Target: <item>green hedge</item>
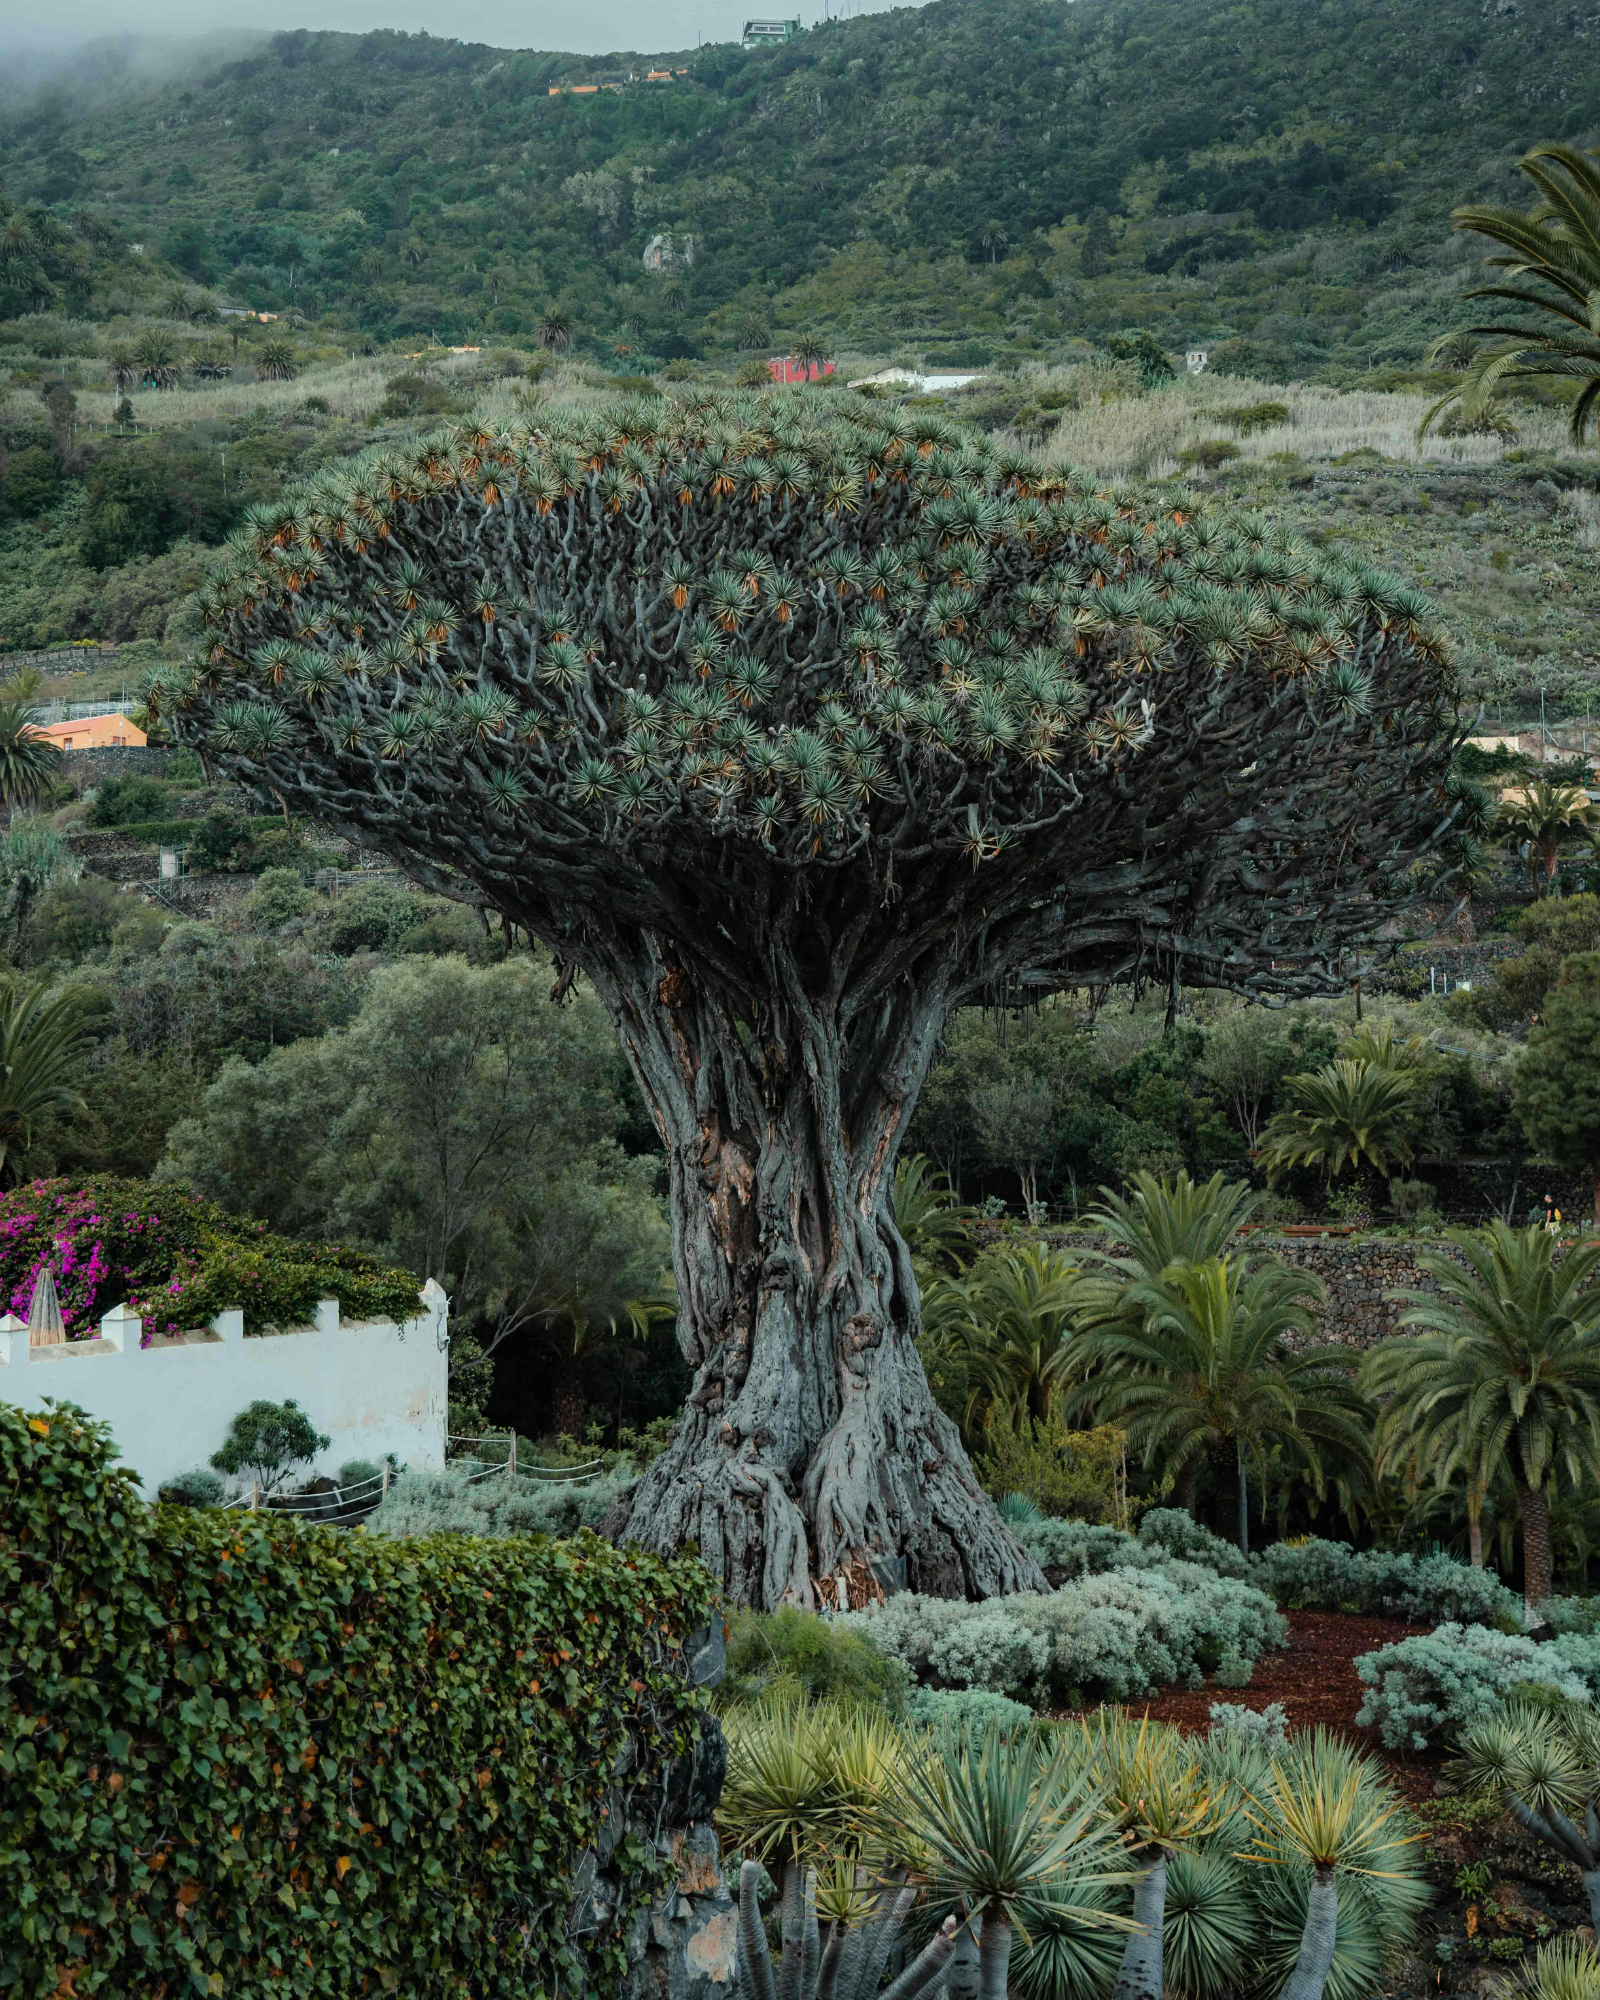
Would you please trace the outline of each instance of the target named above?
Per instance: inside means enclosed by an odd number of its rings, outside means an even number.
[[[606,1868],[620,1892],[594,1932],[568,1940],[568,1877],[584,1849],[608,1850],[618,1822],[639,1811],[650,1825],[664,1767],[691,1742],[700,1709],[680,1655],[683,1636],[707,1620],[711,1587],[701,1565],[614,1550],[590,1535],[569,1543],[446,1537],[394,1543],[258,1517],[146,1507],[103,1429],[69,1407],[30,1417],[0,1404],[0,1990],[21,1995],[226,1995],[231,2000],[389,1993],[516,2000],[615,1984],[627,1912],[659,1873],[654,1846],[628,1826]]]

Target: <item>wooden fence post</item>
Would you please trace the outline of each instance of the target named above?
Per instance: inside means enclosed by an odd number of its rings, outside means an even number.
[[[508,1474],[514,1477],[516,1473],[516,1434],[513,1426],[509,1435]]]
[[[390,1468],[387,1459],[383,1463],[381,1474],[381,1487],[380,1500],[386,1499],[389,1488],[390,1474]]]
[[[260,1491],[259,1481],[252,1481],[250,1511],[253,1514],[259,1511]]]

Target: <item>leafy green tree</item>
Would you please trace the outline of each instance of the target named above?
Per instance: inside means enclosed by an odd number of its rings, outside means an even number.
[[[535,329],[535,343],[542,349],[558,352],[571,348],[574,335],[574,327],[571,315],[561,308],[551,307],[542,315]]]
[[[1234,1116],[1247,1147],[1253,1152],[1259,1143],[1264,1112],[1286,1075],[1307,1069],[1308,1063],[1331,1058],[1335,1051],[1333,1033],[1326,1023],[1299,1013],[1286,1020],[1279,1012],[1242,1005],[1212,1024],[1207,1035],[1202,1066],[1203,1075]]]
[[[51,740],[41,734],[26,702],[9,701],[0,704],[0,802],[11,810],[40,803],[53,790],[62,768],[62,753]]]
[[[210,1458],[212,1468],[230,1476],[248,1474],[267,1496],[276,1492],[298,1469],[305,1467],[332,1442],[329,1436],[318,1432],[293,1398],[277,1404],[258,1398],[232,1419],[224,1444]]]
[[[0,987],[0,1185],[12,1185],[18,1178],[40,1120],[49,1112],[81,1108],[83,1101],[80,1086],[90,1040],[81,997],[71,990],[51,997],[47,982],[25,987],[8,978]]]
[[[281,930],[287,924],[308,914],[317,902],[314,894],[304,886],[297,870],[279,868],[265,870],[257,879],[255,887],[240,905],[241,915],[252,928],[266,932]]]
[[[1501,383],[1550,377],[1576,388],[1568,429],[1575,446],[1583,443],[1600,394],[1600,332],[1596,326],[1594,301],[1600,293],[1600,167],[1594,154],[1549,141],[1533,148],[1517,164],[1541,199],[1531,213],[1497,205],[1470,204],[1452,211],[1453,227],[1486,238],[1498,247],[1486,265],[1507,274],[1506,280],[1476,288],[1466,296],[1501,300],[1525,315],[1520,323],[1502,321],[1463,330],[1484,341],[1469,362],[1464,382],[1434,403],[1420,426],[1424,433],[1448,409],[1459,406],[1466,421],[1479,420]]]
[[[1592,1177],[1595,1227],[1600,1228],[1600,952],[1579,952],[1563,960],[1558,981],[1545,998],[1542,1016],[1530,1031],[1527,1046],[1513,1074],[1512,1103],[1531,1145],[1541,1156],[1584,1167]]]
[[[1073,1395],[1074,1408],[1092,1407],[1099,1419],[1125,1429],[1131,1445],[1179,1479],[1201,1460],[1210,1464],[1216,1495],[1236,1494],[1236,1531],[1240,1549],[1248,1550],[1248,1472],[1253,1466],[1263,1484],[1274,1461],[1324,1494],[1329,1463],[1348,1494],[1368,1459],[1369,1414],[1349,1379],[1349,1350],[1315,1341],[1322,1285],[1314,1275],[1270,1261],[1254,1265],[1241,1258],[1212,1257],[1169,1267],[1160,1280],[1131,1287],[1124,1301],[1125,1318],[1088,1327],[1079,1340],[1085,1379]]]
[[[108,778],[96,788],[94,797],[90,800],[85,817],[88,825],[97,828],[110,828],[169,817],[173,795],[159,779],[136,775]]]
[[[1449,1230],[1454,1256],[1430,1249],[1418,1253],[1418,1270],[1437,1286],[1437,1294],[1408,1289],[1392,1295],[1406,1306],[1399,1320],[1410,1336],[1385,1342],[1365,1357],[1360,1375],[1365,1392],[1385,1406],[1385,1430],[1404,1434],[1441,1480],[1461,1472],[1483,1489],[1504,1461],[1513,1473],[1521,1503],[1525,1599],[1531,1624],[1552,1587],[1548,1484],[1563,1471],[1575,1487],[1589,1480],[1600,1441],[1600,1287],[1594,1283],[1600,1245],[1575,1247],[1555,1261],[1555,1237],[1540,1224],[1519,1231],[1497,1220],[1482,1231]]]
[[[55,453],[41,445],[32,445],[10,454],[0,481],[0,518],[31,519],[49,511],[60,497],[62,484],[60,470]]]
[[[932,413],[775,391],[545,408],[535,432],[468,423],[446,442],[344,466],[252,518],[195,604],[204,633],[193,664],[147,685],[157,712],[229,776],[401,858],[409,874],[502,913],[586,973],[611,1015],[667,1147],[681,1344],[697,1375],[677,1438],[643,1473],[616,1531],[666,1548],[693,1534],[734,1601],[812,1601],[812,1583],[869,1549],[906,1554],[919,1588],[983,1594],[1038,1581],[1037,1567],[998,1521],[916,1364],[917,1297],[890,1213],[893,1162],[944,1019],[1025,977],[1045,991],[1138,977],[1269,991],[1322,990],[1334,954],[1414,893],[1454,741],[1454,682],[1426,628],[1426,603],[1394,582],[1271,535],[996,456]],[[1143,828],[1130,864],[1127,800]],[[1220,746],[1247,734],[1250,765]],[[1206,579],[1237,563],[1237,589]]]
[[[174,1126],[159,1177],[180,1181],[294,1235],[335,1233],[444,1283],[487,1356],[515,1336],[538,1330],[567,1375],[596,1329],[628,1318],[628,1301],[648,1299],[658,1285],[669,1244],[654,1186],[656,1161],[625,1159],[613,1138],[622,1120],[612,1039],[600,1008],[586,992],[562,1009],[539,1004],[539,970],[523,958],[477,969],[458,959],[412,959],[385,967],[372,978],[356,1020],[346,1029],[279,1050],[253,1066],[231,1063],[209,1088],[199,1115]]]

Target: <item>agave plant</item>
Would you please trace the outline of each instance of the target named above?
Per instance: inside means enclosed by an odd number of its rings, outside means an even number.
[[[1323,2000],[1338,1941],[1340,1877],[1403,1879],[1404,1871],[1395,1865],[1411,1838],[1393,1825],[1398,1806],[1366,1756],[1319,1728],[1310,1739],[1301,1738],[1284,1757],[1271,1759],[1268,1780],[1250,1816],[1256,1831],[1255,1845],[1244,1858],[1278,1868],[1310,1867],[1310,1880],[1305,1920],[1293,1968],[1279,2000]]]
[[[1600,1717],[1575,1705],[1546,1706],[1518,1701],[1476,1723],[1463,1734],[1459,1744],[1459,1769],[1472,1786],[1498,1794],[1521,1825],[1579,1870],[1590,1903],[1591,1923],[1600,1929]]]

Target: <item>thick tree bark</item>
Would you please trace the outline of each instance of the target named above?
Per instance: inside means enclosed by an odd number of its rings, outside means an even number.
[[[1249,1502],[1247,1472],[1243,1451],[1238,1454],[1236,1473],[1237,1519],[1237,1544],[1242,1554],[1249,1555]]]
[[[811,986],[775,945],[771,989],[779,997],[757,1018],[738,1013],[710,979],[688,976],[647,940],[626,960],[617,949],[589,965],[667,1145],[681,1348],[696,1373],[675,1438],[605,1525],[612,1537],[670,1551],[692,1541],[736,1605],[817,1604],[816,1586],[865,1556],[906,1557],[910,1587],[939,1595],[974,1598],[1046,1586],[1041,1570],[1010,1534],[977,1484],[954,1427],[933,1402],[915,1345],[921,1311],[910,1259],[890,1214],[894,1156],[944,1018],[943,990],[907,980],[864,1005]]]
[[[1193,1518],[1197,1519],[1197,1486],[1198,1460],[1192,1455],[1178,1472],[1174,1497],[1175,1505],[1185,1511]]]
[[[1525,1619],[1530,1628],[1538,1624],[1540,1607],[1551,1594],[1551,1556],[1548,1503],[1542,1488],[1525,1486],[1522,1493]]]

